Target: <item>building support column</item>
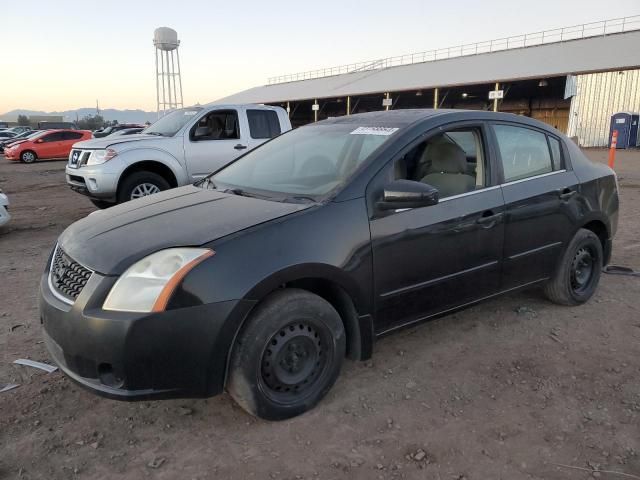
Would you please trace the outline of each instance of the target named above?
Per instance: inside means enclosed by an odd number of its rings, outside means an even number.
[[[438,109],[439,97],[439,90],[440,89],[436,88],[434,90],[434,98],[433,109]]]
[[[389,100],[390,98],[390,93],[388,92],[386,92],[385,97],[386,100]],[[386,105],[385,108],[386,111],[390,110],[389,109],[389,105]]]
[[[346,115],[349,116],[351,111],[351,107],[350,96],[347,96],[346,103]]]
[[[290,103],[291,102],[287,101],[287,106],[286,108],[288,117],[290,118],[291,109],[290,108]]]
[[[319,108],[317,100],[318,99],[314,99],[314,106],[312,107],[314,112],[314,122],[317,122],[318,120],[318,112]]]
[[[498,111],[498,97],[494,98],[493,111],[496,112]],[[495,91],[498,91],[500,86],[498,82],[496,82],[495,85]]]

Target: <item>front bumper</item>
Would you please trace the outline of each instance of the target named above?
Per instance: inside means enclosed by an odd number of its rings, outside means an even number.
[[[5,159],[10,160],[19,160],[19,152],[15,151],[10,151],[5,149],[4,152]]]
[[[115,201],[117,189],[117,184],[119,176],[117,173],[112,173],[104,172],[101,167],[86,167],[74,168],[67,166],[65,170],[67,183],[71,189],[77,192],[93,198],[110,201]]]
[[[46,346],[57,365],[74,381],[100,395],[121,400],[136,400],[186,397],[190,398],[211,396],[223,392],[228,357],[237,329],[252,306],[253,302],[237,300],[170,310],[159,313],[143,313],[113,312],[102,310],[101,306],[116,278],[93,274],[73,305],[64,302],[52,293],[46,271],[41,280],[39,302]]]

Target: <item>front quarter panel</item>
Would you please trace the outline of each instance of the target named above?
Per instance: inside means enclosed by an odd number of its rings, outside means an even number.
[[[182,143],[182,137],[173,137],[162,142],[153,142],[157,144],[143,146],[132,144],[126,148],[122,149],[118,154],[122,163],[123,170],[136,163],[144,161],[155,161],[163,164],[171,169],[178,182],[178,186],[182,186],[189,183],[188,178],[184,164],[184,155]]]
[[[183,282],[176,293],[174,301],[179,304],[185,301],[208,303],[242,299],[256,301],[287,282],[309,278],[321,278],[335,282],[349,294],[360,315],[371,311],[371,283],[372,273],[369,229],[364,198],[343,202],[338,202],[310,208],[224,238],[209,245],[215,250],[216,254],[192,271]]]

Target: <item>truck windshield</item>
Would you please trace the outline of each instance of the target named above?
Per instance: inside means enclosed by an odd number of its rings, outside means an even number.
[[[148,134],[164,136],[173,136],[201,110],[201,108],[193,107],[195,108],[180,109],[167,114],[145,129],[143,133]]]
[[[269,197],[269,192],[283,194],[287,196],[305,196],[314,197],[323,196],[344,184],[357,168],[381,145],[390,138],[389,134],[398,129],[380,129],[341,124],[302,127],[281,136],[248,153],[210,178],[216,187],[242,191],[257,191]]]

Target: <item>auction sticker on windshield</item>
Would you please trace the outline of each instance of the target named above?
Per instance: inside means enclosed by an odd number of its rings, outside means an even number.
[[[356,135],[375,135],[388,136],[392,134],[398,130],[398,128],[384,127],[359,127],[349,134]]]

